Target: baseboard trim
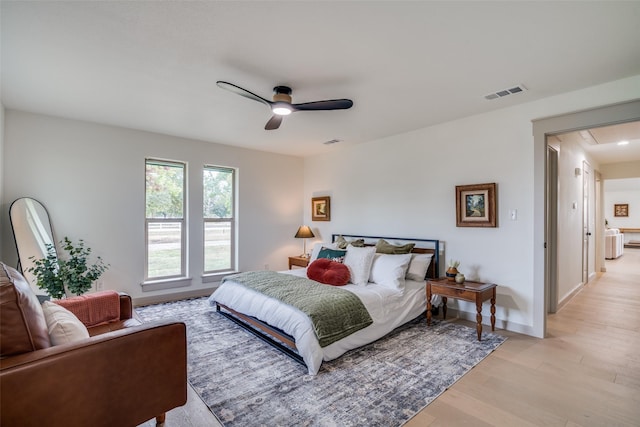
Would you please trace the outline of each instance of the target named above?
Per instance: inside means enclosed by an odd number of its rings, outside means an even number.
[[[132,300],[134,307],[157,304],[191,298],[196,298],[211,295],[217,286],[189,291],[179,292],[145,297],[137,298],[132,298]]]
[[[586,283],[580,283],[560,301],[558,303],[556,312],[557,312],[582,290],[585,284]]]
[[[532,326],[522,324],[498,318],[496,318],[496,324],[495,322],[496,331],[500,329],[508,331],[522,334],[534,337],[536,337],[534,329]],[[447,315],[447,320],[452,320],[458,318],[473,322],[476,322],[476,313],[461,311],[448,306]],[[491,332],[490,321],[490,313],[487,312],[483,312],[482,317],[483,332]],[[433,317],[437,319],[442,319],[442,314]]]

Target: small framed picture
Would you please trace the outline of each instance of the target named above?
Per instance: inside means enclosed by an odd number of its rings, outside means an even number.
[[[316,197],[312,198],[312,221],[330,221],[330,199],[329,195],[324,197]]]
[[[496,183],[481,184],[456,186],[456,225],[459,227],[497,227],[496,214]]]
[[[617,217],[628,217],[629,215],[628,210],[629,212],[628,205],[629,204],[614,204],[614,216]]]

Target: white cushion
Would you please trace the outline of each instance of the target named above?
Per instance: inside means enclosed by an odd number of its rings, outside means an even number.
[[[375,283],[393,289],[400,290],[404,290],[405,277],[412,255],[410,254],[376,254],[374,258],[369,279],[369,282]]]
[[[44,301],[42,306],[52,345],[57,345],[76,342],[89,338],[89,334],[84,324],[71,312],[65,308],[49,301]]]
[[[433,254],[411,254],[412,256],[406,275],[406,280],[421,281],[425,280],[426,273],[431,262]]]
[[[370,247],[356,247],[349,245],[347,248],[347,252],[345,258],[344,263],[349,268],[351,277],[351,283],[358,285],[366,285],[368,282],[372,264],[375,254],[376,248],[372,246]]]

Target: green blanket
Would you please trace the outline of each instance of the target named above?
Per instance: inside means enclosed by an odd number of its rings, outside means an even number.
[[[374,323],[368,312],[360,299],[354,294],[346,290],[324,284],[302,277],[270,271],[252,271],[225,277],[222,281],[232,280],[265,295],[279,300],[302,311],[310,318],[321,347],[324,347]]]

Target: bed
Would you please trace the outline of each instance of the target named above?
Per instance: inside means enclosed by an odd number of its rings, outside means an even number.
[[[308,268],[274,272],[249,272],[227,277],[210,297],[209,302],[220,313],[306,366],[310,375],[317,374],[323,361],[336,359],[346,352],[377,340],[403,324],[423,314],[426,308],[425,278],[439,277],[439,240],[396,238],[333,234],[331,243],[315,243]],[[306,307],[295,306],[281,300],[281,295],[272,295],[268,289],[287,289],[285,285],[304,290],[315,305],[325,296],[317,297],[313,292],[316,288],[322,292],[339,292],[363,305],[371,321],[365,323],[358,318],[357,326],[348,325],[349,331],[341,333],[321,333],[325,330],[315,322],[319,316],[334,319],[335,313],[305,313]],[[343,286],[329,286],[307,279],[307,271],[318,257],[327,258],[326,251],[340,251],[344,242],[351,243],[346,248],[344,263],[351,273],[349,283]],[[254,287],[248,279],[258,276],[262,279],[269,276],[267,288]],[[398,248],[406,253],[407,245],[412,246],[408,254],[378,253],[379,250],[394,252]],[[353,321],[355,310],[349,307],[347,316]],[[338,304],[320,304],[323,311]],[[432,300],[434,307],[441,302]]]

